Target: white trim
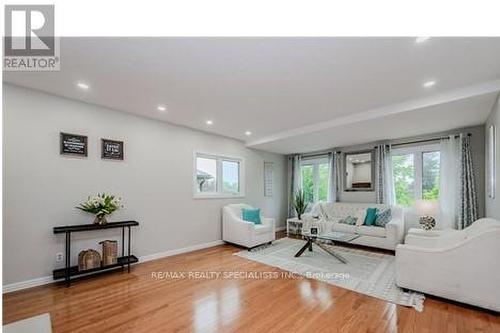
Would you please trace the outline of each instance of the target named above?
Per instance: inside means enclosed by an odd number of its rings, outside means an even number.
[[[486,142],[488,148],[487,153],[487,166],[488,172],[487,176],[488,196],[491,199],[495,199],[496,193],[496,126],[490,125],[487,132],[486,137],[487,137]]]
[[[246,147],[253,147],[272,142],[302,135],[305,135],[350,124],[402,113],[432,106],[496,92],[500,90],[500,80],[494,80],[472,85],[423,98],[406,101],[401,103],[393,104],[342,117],[281,132],[246,143]]]
[[[7,293],[38,286],[49,284],[56,281],[54,281],[52,276],[44,276],[46,277],[42,277],[24,281],[14,283],[6,285],[3,286],[2,294],[3,293]]]
[[[211,242],[198,244],[192,246],[181,248],[139,257],[139,261],[137,264],[176,255],[195,251],[216,246],[223,245],[224,241],[220,240],[216,240]],[[5,285],[3,287],[2,293],[7,293],[48,284],[56,283],[52,276],[47,276]]]
[[[219,240],[211,242],[198,244],[182,248],[170,250],[163,252],[153,254],[139,257],[139,263],[141,263],[150,261],[163,258],[172,256],[180,254],[187,253],[207,248],[218,246],[224,244],[224,240]]]
[[[219,193],[213,192],[215,193],[197,193],[193,195],[193,199],[230,199],[241,198],[245,198],[245,195],[240,193],[233,193],[235,194],[229,193]]]

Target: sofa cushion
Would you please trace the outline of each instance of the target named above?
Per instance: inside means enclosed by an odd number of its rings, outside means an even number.
[[[356,215],[355,216],[357,219],[356,225],[358,226],[363,225],[364,222],[366,218],[367,212],[367,210],[365,209],[357,209]]]
[[[260,213],[260,209],[254,209],[242,208],[242,219],[245,221],[252,222],[257,225],[260,225],[261,223]]]
[[[386,237],[386,230],[384,227],[372,226],[368,226],[362,225],[364,226],[359,226],[356,233],[360,235],[366,236],[379,237]]]
[[[357,223],[358,218],[349,215],[345,218],[339,220],[339,223],[342,223],[350,225],[356,225]]]
[[[358,227],[354,225],[352,225],[341,223],[334,223],[332,227],[332,231],[339,232],[355,234]]]
[[[391,221],[392,216],[391,209],[389,208],[377,213],[376,219],[374,225],[375,223],[376,226],[385,227],[385,225]]]
[[[318,202],[312,207],[311,211],[311,215],[325,218],[330,220],[334,217],[339,217],[344,218],[349,215],[356,216],[358,210],[362,209],[366,211],[367,208],[378,208],[379,212],[392,207],[386,204],[364,203],[353,203],[333,202],[335,203],[327,202]]]
[[[377,208],[368,208],[367,211],[366,217],[364,221],[364,225],[370,226],[374,224],[376,220],[377,214]]]

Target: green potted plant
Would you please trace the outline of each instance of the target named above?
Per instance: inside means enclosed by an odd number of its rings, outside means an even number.
[[[118,198],[113,195],[104,193],[91,197],[89,196],[87,200],[75,208],[95,215],[94,223],[96,224],[103,225],[107,223],[106,216],[111,214],[117,210],[124,207],[121,203],[121,198]]]
[[[298,219],[300,220],[302,216],[305,212],[307,207],[307,204],[305,200],[305,195],[304,193],[300,188],[295,194],[293,202],[293,207],[297,214]]]

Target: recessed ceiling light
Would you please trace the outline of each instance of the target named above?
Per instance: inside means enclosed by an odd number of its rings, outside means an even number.
[[[245,134],[247,136],[249,136],[253,133],[250,131],[246,131]]]
[[[213,125],[213,121],[211,120],[207,120],[206,123],[208,125]]]
[[[434,86],[436,83],[436,81],[432,80],[430,81],[428,81],[424,83],[423,84],[422,86],[426,88],[428,88]]]
[[[430,39],[430,37],[418,37],[415,39],[415,43],[419,44],[422,43],[423,43]]]
[[[161,105],[157,107],[157,110],[162,112],[166,111],[166,107]]]
[[[78,87],[82,89],[87,90],[89,89],[89,85],[82,82],[78,82],[77,85]]]

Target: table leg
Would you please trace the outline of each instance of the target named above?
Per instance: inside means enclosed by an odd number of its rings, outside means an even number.
[[[66,258],[66,271],[65,280],[68,287],[70,286],[70,267],[71,239],[71,234],[70,232],[66,232],[66,242],[65,246]]]
[[[131,238],[131,229],[129,225],[128,227],[128,249],[127,253],[128,259],[128,273],[130,273],[130,254]]]
[[[122,227],[121,242],[121,256],[124,257],[125,255],[125,227]],[[125,265],[121,265],[122,269],[123,271],[124,266]]]
[[[312,240],[309,238],[308,238],[306,243],[295,255],[295,257],[298,257],[302,255],[304,251],[312,246]]]
[[[311,241],[308,249],[310,253],[311,252],[313,251],[313,246],[312,248],[313,242]]]
[[[322,244],[318,242],[314,243],[326,252],[333,256],[343,263],[346,264],[348,263],[347,260],[337,253],[329,249]]]

